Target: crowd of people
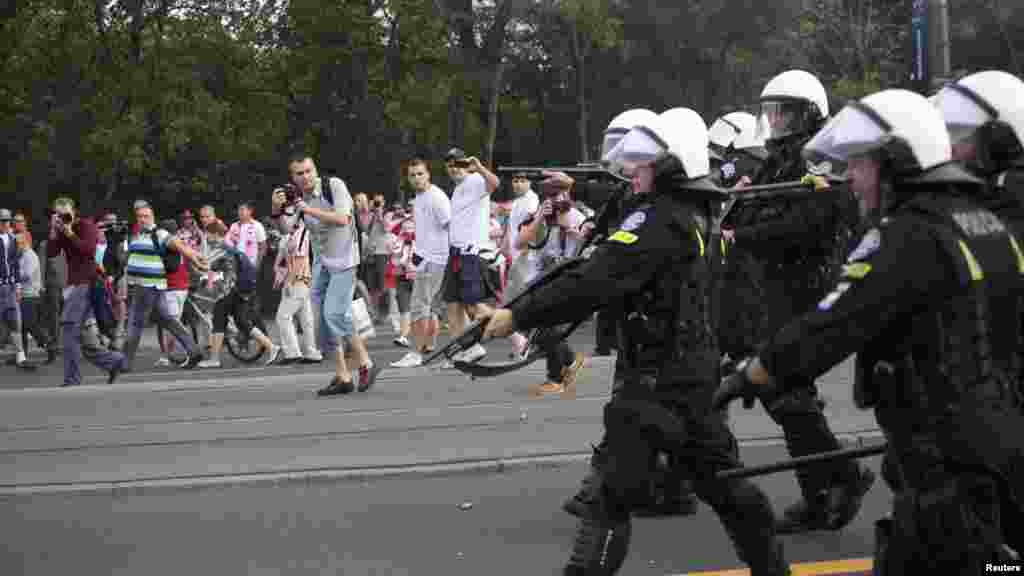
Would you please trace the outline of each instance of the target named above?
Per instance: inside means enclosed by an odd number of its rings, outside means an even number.
[[[6,330],[15,352],[12,364],[28,371],[29,335],[51,364],[63,351],[65,359],[64,386],[82,383],[78,363],[82,352],[115,380],[120,373],[132,370],[142,334],[152,318],[160,351],[157,367],[220,368],[228,327],[246,333],[261,348],[264,365],[321,363],[325,347],[341,346],[360,363],[362,387],[369,388],[380,369],[371,362],[353,322],[376,326],[390,321],[394,345],[410,351],[391,366],[406,369],[422,365],[424,355],[434,350],[442,324],[456,337],[481,302],[498,303],[555,262],[576,255],[580,245],[580,227],[590,209],[553,196],[542,204],[523,173],[510,179],[515,200],[501,203],[492,199],[499,180],[475,159],[454,148],[444,157],[447,173],[456,185],[451,198],[431,181],[427,159],[412,159],[404,169],[416,197],[387,206],[383,195],[350,194],[341,178],[319,176],[311,157],[290,160],[291,183],[272,192],[272,214],[259,221],[254,202],[239,203],[236,221],[227,226],[212,205],[184,209],[174,218],[159,220],[150,202],[136,199],[130,221],[108,211],[95,218],[82,216],[69,197],[55,200],[47,236],[34,248],[24,212],[0,211],[0,236],[4,249],[0,263],[9,272],[0,283]],[[273,268],[273,289],[281,294],[274,320],[279,341],[275,343],[257,304],[263,265]],[[562,360],[552,364],[548,381],[535,387],[538,391],[563,392],[583,362],[562,347]],[[343,361],[324,394],[346,389],[347,371]],[[472,362],[487,354],[481,345],[456,358]],[[514,335],[515,355],[526,354],[526,337]],[[352,301],[360,302],[354,318]],[[328,181],[333,193],[322,193]]]

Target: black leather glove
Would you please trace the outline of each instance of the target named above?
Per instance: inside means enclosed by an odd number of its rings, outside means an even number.
[[[747,358],[737,364],[735,372],[723,378],[712,396],[712,405],[714,410],[723,410],[734,400],[742,397],[744,408],[748,409],[752,408],[758,395],[756,387],[747,377],[746,369],[751,359]]]

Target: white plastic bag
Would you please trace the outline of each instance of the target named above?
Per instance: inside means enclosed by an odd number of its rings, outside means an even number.
[[[374,325],[370,316],[363,298],[357,298],[352,301],[351,313],[354,330],[357,335],[365,339],[376,337]]]

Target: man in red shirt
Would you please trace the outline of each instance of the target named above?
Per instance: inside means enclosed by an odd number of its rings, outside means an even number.
[[[55,257],[64,252],[67,262],[67,286],[63,292],[64,303],[61,321],[64,352],[64,386],[82,384],[79,364],[81,355],[109,374],[108,383],[113,383],[124,367],[124,356],[119,352],[111,351],[89,344],[82,348],[82,324],[93,312],[93,301],[91,293],[98,277],[98,271],[95,259],[98,232],[92,218],[81,218],[75,209],[74,203],[70,198],[62,197],[54,201],[54,213],[50,223],[49,240],[47,244],[47,257]]]

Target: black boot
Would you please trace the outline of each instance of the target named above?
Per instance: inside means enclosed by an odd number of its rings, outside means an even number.
[[[580,517],[587,513],[588,508],[598,501],[601,482],[600,464],[602,460],[602,445],[593,447],[593,454],[590,461],[590,469],[581,482],[581,486],[577,493],[563,502],[562,509],[573,516]]]
[[[589,508],[579,521],[571,555],[569,561],[563,570],[563,576],[612,576],[619,570],[624,562],[628,549],[631,531],[631,524],[627,516],[626,520],[619,522],[612,521],[599,504]]]

